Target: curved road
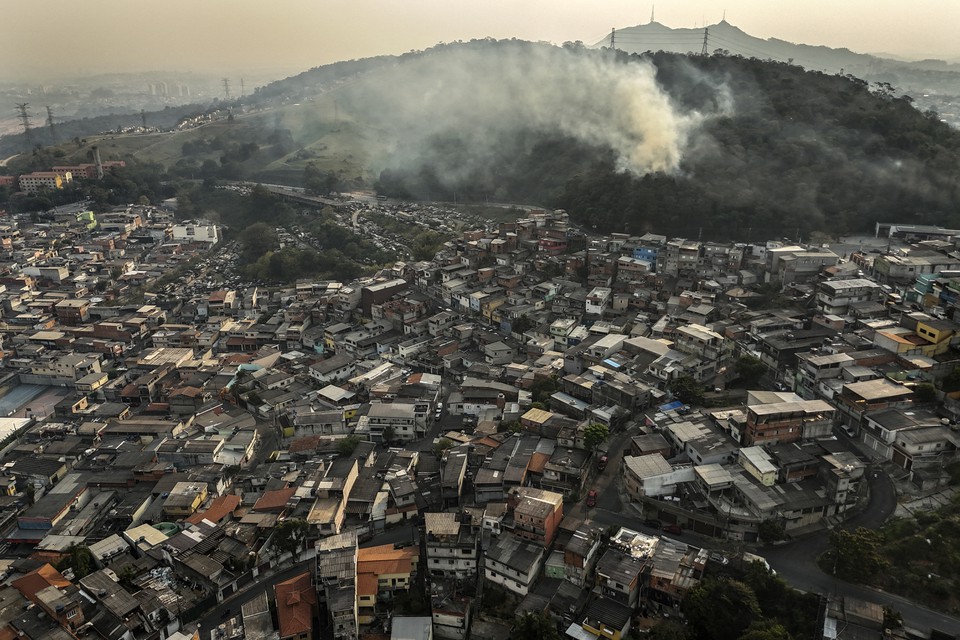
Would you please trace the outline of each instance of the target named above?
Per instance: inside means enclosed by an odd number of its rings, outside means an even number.
[[[822,572],[816,563],[817,557],[829,547],[829,531],[822,531],[792,542],[764,548],[760,552],[778,574],[792,586],[803,591],[850,596],[886,605],[902,613],[905,626],[926,632],[933,628],[956,635],[960,633],[960,619],[927,608],[905,598],[869,587],[846,582]],[[877,470],[868,470],[870,497],[866,509],[842,525],[845,530],[860,527],[875,529],[880,527],[893,513],[897,503],[895,489],[892,481],[884,472]]]
[[[762,548],[759,552],[788,584],[799,590],[822,594],[839,594],[887,605],[900,612],[906,627],[924,632],[936,629],[955,635],[960,634],[960,619],[922,606],[905,598],[865,586],[844,582],[824,573],[816,564],[816,559],[828,546],[829,532],[823,531],[783,544]],[[597,507],[588,509],[582,502],[570,511],[605,526],[625,526],[635,530],[655,535],[662,532],[644,525],[642,519],[628,507],[621,507],[613,479],[603,477],[620,464],[614,457],[618,441],[627,439],[614,437],[611,441],[611,461],[607,471],[596,479],[594,486],[600,493]],[[869,469],[867,477],[870,489],[870,497],[865,510],[844,523],[843,528],[878,528],[892,515],[897,504],[894,484],[884,472]],[[685,543],[700,547],[723,546],[720,541],[686,533],[667,536]]]

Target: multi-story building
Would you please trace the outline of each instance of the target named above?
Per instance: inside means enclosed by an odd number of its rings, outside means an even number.
[[[72,182],[72,176],[70,172],[66,172],[62,174],[52,171],[41,171],[20,175],[18,179],[19,189],[24,192],[29,193],[34,193],[42,189],[61,189],[67,184]]]
[[[186,221],[186,222],[173,225],[172,230],[172,236],[173,240],[189,242],[198,242],[215,244],[220,241],[219,228],[215,225],[207,223]]]
[[[549,547],[556,535],[560,522],[563,518],[563,495],[558,493],[526,487],[520,487],[513,491],[511,497],[514,507],[515,536],[540,543],[545,547]]]
[[[479,537],[472,529],[471,523],[462,521],[470,517],[463,513],[426,513],[425,517],[427,569],[432,577],[451,577],[459,579],[466,579],[475,576],[477,568]]]
[[[833,395],[832,390],[825,384],[830,380],[837,380],[841,376],[843,369],[856,363],[850,355],[844,353],[823,354],[818,351],[797,354],[798,364],[795,391],[798,395],[807,400],[822,398],[829,399]]]
[[[863,278],[854,278],[852,279],[831,279],[819,284],[816,299],[817,310],[827,314],[842,315],[847,314],[851,304],[873,301],[877,301],[880,293],[880,286],[871,280]]]
[[[608,287],[594,287],[587,295],[585,302],[585,313],[592,315],[602,315],[610,304],[612,297],[612,290]]]
[[[358,636],[357,560],[358,552],[356,531],[351,531],[325,538],[316,542],[316,587],[330,617],[332,628],[332,637],[336,640],[356,640]]]
[[[828,403],[822,400],[807,400],[803,401],[781,402],[766,404],[759,404],[747,407],[746,425],[741,435],[743,444],[747,445],[784,443],[820,437],[829,436],[832,428],[835,409]]]
[[[545,552],[542,546],[524,541],[511,535],[501,533],[484,553],[485,562],[484,566],[485,578],[521,596],[526,596],[544,564]]]

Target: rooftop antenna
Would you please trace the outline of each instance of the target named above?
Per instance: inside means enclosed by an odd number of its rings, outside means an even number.
[[[55,128],[52,108],[48,105],[46,105],[47,117],[46,123],[49,129],[52,144],[55,143]]]
[[[229,79],[226,77],[222,79],[222,84],[224,91],[226,101],[230,99],[230,84]]]
[[[25,136],[27,139],[28,143],[32,142],[30,116],[28,108],[30,103],[17,103],[16,108],[19,114],[18,117],[21,121],[24,131]]]

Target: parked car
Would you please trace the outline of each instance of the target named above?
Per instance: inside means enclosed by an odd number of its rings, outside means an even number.
[[[595,490],[591,489],[588,493],[586,501],[586,507],[595,507],[597,502],[598,492]]]
[[[669,524],[663,526],[663,532],[667,533],[678,534],[676,535],[682,534],[682,527],[677,524]]]
[[[608,455],[601,455],[597,462],[597,466],[600,471],[604,470],[608,462]]]

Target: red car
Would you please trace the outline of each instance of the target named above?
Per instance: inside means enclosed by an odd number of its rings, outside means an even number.
[[[678,534],[676,535],[682,534],[682,529],[680,525],[676,524],[669,524],[663,526],[663,532],[667,533]]]
[[[587,507],[595,507],[597,502],[598,492],[595,490],[590,490],[587,495],[586,504]]]

